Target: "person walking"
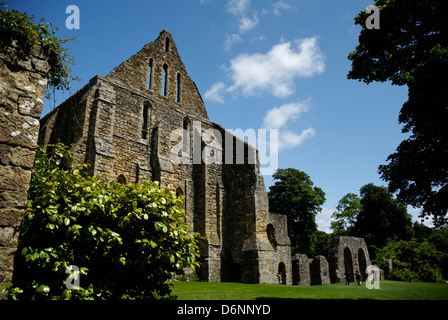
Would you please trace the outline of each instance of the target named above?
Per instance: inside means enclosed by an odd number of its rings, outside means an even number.
[[[348,285],[350,284],[350,274],[347,272],[346,271],[344,275],[345,279],[345,284]]]
[[[355,275],[355,278],[357,282],[358,286],[361,286],[362,276],[360,272],[358,271],[356,271],[354,275]]]

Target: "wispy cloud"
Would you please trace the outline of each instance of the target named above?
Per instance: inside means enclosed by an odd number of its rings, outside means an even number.
[[[302,144],[306,140],[315,136],[316,133],[313,127],[305,129],[299,134],[288,129],[287,124],[293,122],[310,109],[309,103],[310,99],[309,100],[292,102],[285,104],[279,107],[275,107],[267,111],[267,112],[263,120],[263,127],[267,129],[278,129],[278,143],[277,147],[279,151],[286,149],[291,149]]]
[[[224,48],[227,50],[231,50],[230,49],[234,44],[243,42],[243,41],[242,37],[238,34],[232,34],[227,36],[226,35],[226,40],[224,44]]]
[[[275,128],[278,129],[282,127],[286,124],[288,120],[293,120],[299,117],[302,113],[306,112],[310,109],[309,104],[309,100],[301,102],[302,101],[288,103],[283,105],[279,107],[275,107],[269,110],[266,114],[263,120],[263,126],[267,129]]]
[[[273,14],[277,16],[280,16],[283,10],[284,11],[288,11],[295,10],[295,8],[288,3],[287,3],[283,1],[278,1],[273,4]]]
[[[256,11],[250,10],[251,0],[229,0],[227,6],[227,12],[233,15],[237,20],[239,34],[236,34],[240,37],[236,39],[235,34],[227,37],[224,46],[226,50],[230,50],[230,46],[238,42],[230,40],[241,39],[242,41],[241,35],[253,29],[258,25],[259,21],[258,15]]]
[[[240,33],[246,33],[246,32],[255,28],[259,22],[259,20],[257,14],[255,13],[252,17],[246,16],[240,18],[239,25],[239,29]]]
[[[204,97],[205,99],[222,104],[223,103],[224,103],[223,91],[225,90],[225,84],[221,82],[220,82],[213,84],[210,89],[205,92]]]
[[[250,5],[250,1],[252,0],[229,0],[228,5],[227,4],[228,9],[227,11],[232,14],[238,16],[242,16],[246,14]]]

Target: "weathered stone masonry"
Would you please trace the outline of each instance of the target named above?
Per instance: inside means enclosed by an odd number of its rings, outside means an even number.
[[[27,198],[27,193],[31,176],[31,170],[34,160],[34,149],[36,148],[39,129],[39,120],[43,106],[43,100],[47,83],[46,75],[49,67],[46,58],[39,45],[34,45],[27,57],[22,57],[17,54],[17,48],[14,43],[10,48],[3,48],[0,52],[0,287],[11,282],[14,264],[14,256],[18,243],[18,231]],[[2,294],[0,299],[4,299],[6,295]]]
[[[118,66],[106,77],[96,76],[84,87],[41,120],[39,144],[45,146],[59,140],[68,145],[73,144],[72,150],[78,163],[90,163],[90,174],[97,175],[106,181],[117,180],[122,183],[136,183],[143,180],[159,181],[162,188],[170,188],[185,196],[186,221],[193,230],[201,233],[206,238],[200,243],[201,267],[197,274],[201,279],[209,281],[240,281],[252,283],[292,283],[290,240],[287,236],[286,216],[269,213],[267,196],[259,165],[257,151],[218,125],[209,120],[202,98],[195,84],[190,78],[181,60],[171,34],[165,29],[155,41],[145,45],[143,49]],[[245,151],[244,162],[240,164],[228,164],[224,159],[235,159],[237,144],[243,145]],[[180,163],[173,158],[172,150],[176,150],[184,161]],[[179,137],[171,135],[178,129],[184,130]],[[250,157],[252,151],[257,156],[254,163]],[[204,157],[215,161],[205,161]]]

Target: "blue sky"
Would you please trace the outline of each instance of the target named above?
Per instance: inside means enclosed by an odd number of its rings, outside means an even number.
[[[361,186],[371,182],[381,186],[387,184],[378,177],[377,169],[405,137],[398,122],[399,109],[407,99],[407,89],[384,83],[365,84],[345,77],[350,69],[349,53],[357,46],[360,27],[354,25],[353,18],[374,1],[354,0],[337,1],[329,0],[186,0],[120,1],[33,1],[15,0],[6,2],[9,8],[32,13],[59,27],[57,37],[78,37],[70,46],[70,54],[77,60],[72,72],[82,80],[73,84],[71,93],[75,92],[96,75],[106,75],[115,67],[155,39],[165,27],[171,32],[180,54],[190,76],[196,84],[205,102],[210,119],[228,129],[246,129],[277,128],[279,133],[278,164],[280,168],[297,168],[309,174],[315,185],[323,189],[327,200],[316,220],[320,230],[328,230],[331,214],[342,196],[350,192],[358,193]],[[73,4],[79,7],[80,15],[80,29],[66,29],[66,7]],[[272,176],[265,175],[266,188],[273,184]],[[58,104],[68,98],[68,94],[57,96]],[[409,207],[409,212],[416,218],[418,211]],[[43,115],[51,109],[46,100]]]

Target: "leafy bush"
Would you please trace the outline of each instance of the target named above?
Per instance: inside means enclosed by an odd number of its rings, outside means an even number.
[[[384,247],[377,251],[376,265],[381,265],[382,260],[386,258],[392,259],[393,263],[393,270],[391,276],[392,280],[411,281],[444,282],[441,271],[440,264],[442,253],[431,243],[427,241],[420,242],[414,239],[407,241],[391,241]]]
[[[140,299],[170,297],[171,288],[166,281],[172,278],[174,273],[186,267],[195,268],[198,249],[195,235],[184,222],[185,213],[182,207],[182,199],[177,197],[172,190],[161,190],[156,183],[149,182],[133,185],[121,185],[115,182],[105,184],[95,177],[84,176],[83,172],[84,166],[72,166],[73,158],[67,147],[57,143],[48,153],[41,150],[37,151],[29,192],[29,198],[21,226],[19,250],[16,258],[13,284],[9,291],[12,298],[27,299]],[[79,286],[66,286],[68,276],[67,269],[72,264],[80,268],[72,277],[79,276]],[[68,284],[76,284],[75,279],[69,279]]]

